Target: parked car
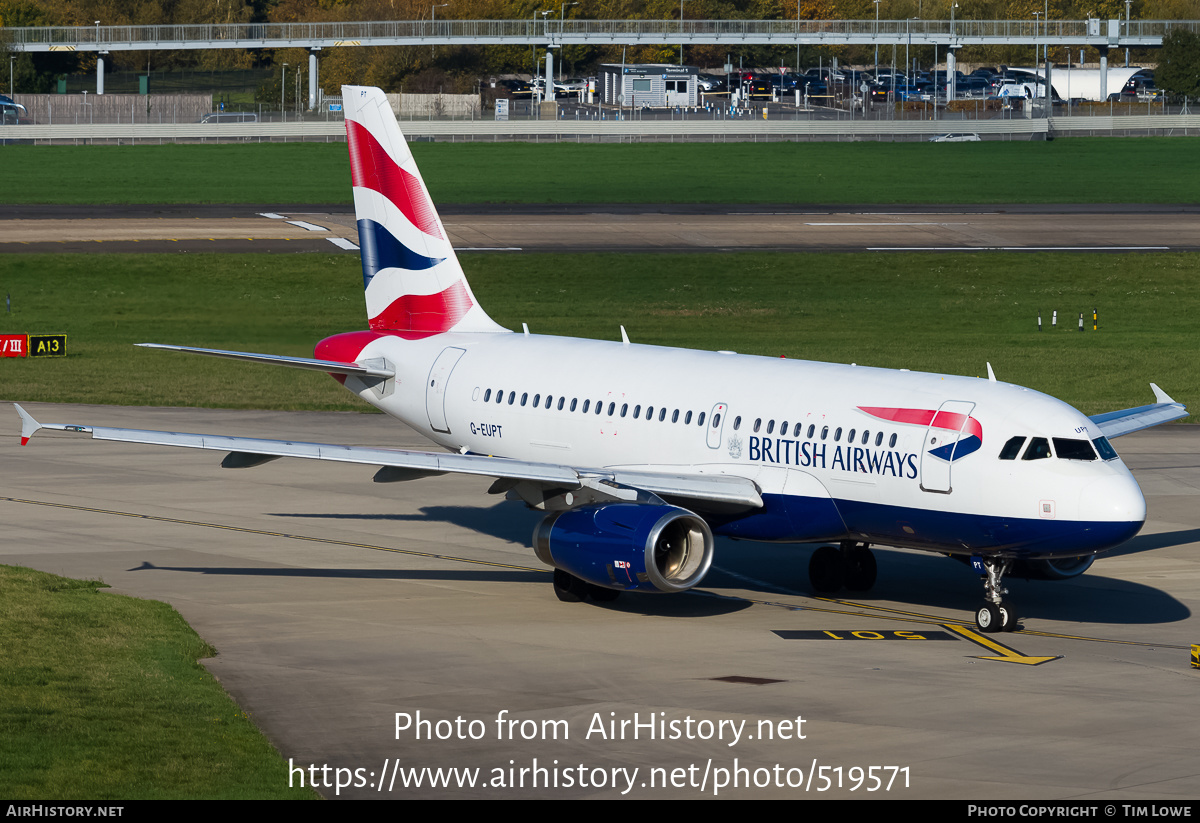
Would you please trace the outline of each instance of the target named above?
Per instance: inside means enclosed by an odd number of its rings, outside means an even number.
[[[980,138],[978,134],[970,133],[947,133],[949,134],[938,135],[930,138],[929,142],[941,143],[958,142],[980,142]]]
[[[24,112],[24,108],[15,103],[7,102],[0,102],[0,125],[18,125]]]
[[[529,83],[520,79],[505,79],[498,82],[498,90],[502,89],[512,97],[530,97],[532,94],[532,89]]]
[[[258,123],[258,114],[251,112],[215,112],[203,116],[199,122],[205,124]]]

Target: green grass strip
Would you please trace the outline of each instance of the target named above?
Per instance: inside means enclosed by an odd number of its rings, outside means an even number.
[[[1195,163],[1196,139],[1187,137],[1121,138],[1086,137],[1034,142],[1011,141],[951,144],[866,142],[573,144],[569,143],[416,143],[412,148],[436,203],[1103,203],[1195,203],[1200,186],[1200,164]],[[89,146],[5,146],[4,201],[10,203],[350,203],[348,152],[344,143],[247,144],[209,145]]]
[[[73,580],[20,567],[0,566],[0,755],[0,795],[10,799],[183,799],[314,798],[312,791],[288,789],[287,763],[198,661],[216,653],[165,603],[102,593],[103,582]]]
[[[1152,402],[1148,383],[1153,380],[1182,402],[1195,404],[1200,391],[1200,359],[1195,356],[1196,309],[1200,296],[1195,254],[906,253],[842,254],[737,253],[636,255],[590,254],[462,255],[463,264],[479,302],[499,323],[516,330],[526,321],[534,333],[617,340],[623,323],[634,342],[985,377],[989,360],[1000,379],[1047,392],[1090,414]],[[134,342],[155,342],[304,356],[325,336],[366,327],[361,274],[356,255],[112,255],[0,255],[0,290],[12,293],[13,314],[0,314],[0,333],[67,333],[68,358],[1,359],[3,399],[141,405],[334,410],[366,409],[365,405],[323,374],[135,348]],[[1092,309],[1100,311],[1100,331],[1091,331]],[[1086,314],[1088,332],[1076,331],[1080,313]],[[1059,330],[1049,327],[1054,310],[1059,311]],[[1039,311],[1046,330],[1036,331]]]

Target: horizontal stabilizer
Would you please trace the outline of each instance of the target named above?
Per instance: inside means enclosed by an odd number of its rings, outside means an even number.
[[[379,366],[355,363],[350,364],[312,358],[302,358],[191,347],[148,343],[136,344],[141,347],[183,352],[243,361],[311,370],[334,374],[352,375],[383,379],[393,378],[395,374],[393,370]]]
[[[1150,383],[1151,387],[1155,395],[1156,403],[1138,407],[1091,416],[1090,420],[1097,425],[1103,435],[1111,439],[1120,436],[1187,417],[1188,412],[1184,405],[1175,401],[1156,384]]]

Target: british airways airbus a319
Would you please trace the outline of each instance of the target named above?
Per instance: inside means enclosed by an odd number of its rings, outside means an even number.
[[[40,424],[21,408],[23,444],[40,428],[90,433],[92,438],[226,451],[224,467],[251,467],[283,456],[379,465],[375,481],[399,481],[452,472],[496,477],[490,490],[548,512],[532,536],[537,557],[554,568],[554,589],[562,600],[611,600],[623,591],[682,592],[700,583],[713,561],[714,534],[764,541],[826,544],[811,555],[809,578],[816,591],[867,590],[876,576],[872,544],[934,551],[971,561],[983,576],[985,596],[975,620],[983,631],[1012,630],[1017,621],[1002,584],[1005,573],[1062,579],[1083,573],[1097,554],[1135,536],[1146,518],[1144,496],[1109,439],[1186,416],[1186,410],[1154,385],[1155,404],[1091,417],[1045,394],[993,379],[982,379],[631,344],[566,338],[512,332],[496,324],[474,297],[385,96],[375,88],[342,88],[369,328],[321,340],[312,359],[146,344],[154,347],[328,372],[360,398],[420,431],[449,452],[433,453],[61,424]]]

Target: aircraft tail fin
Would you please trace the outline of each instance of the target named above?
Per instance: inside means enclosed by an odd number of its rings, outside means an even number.
[[[373,330],[394,332],[413,339],[451,331],[504,332],[477,303],[384,92],[376,88],[343,85],[342,90],[356,215],[369,323]]]

